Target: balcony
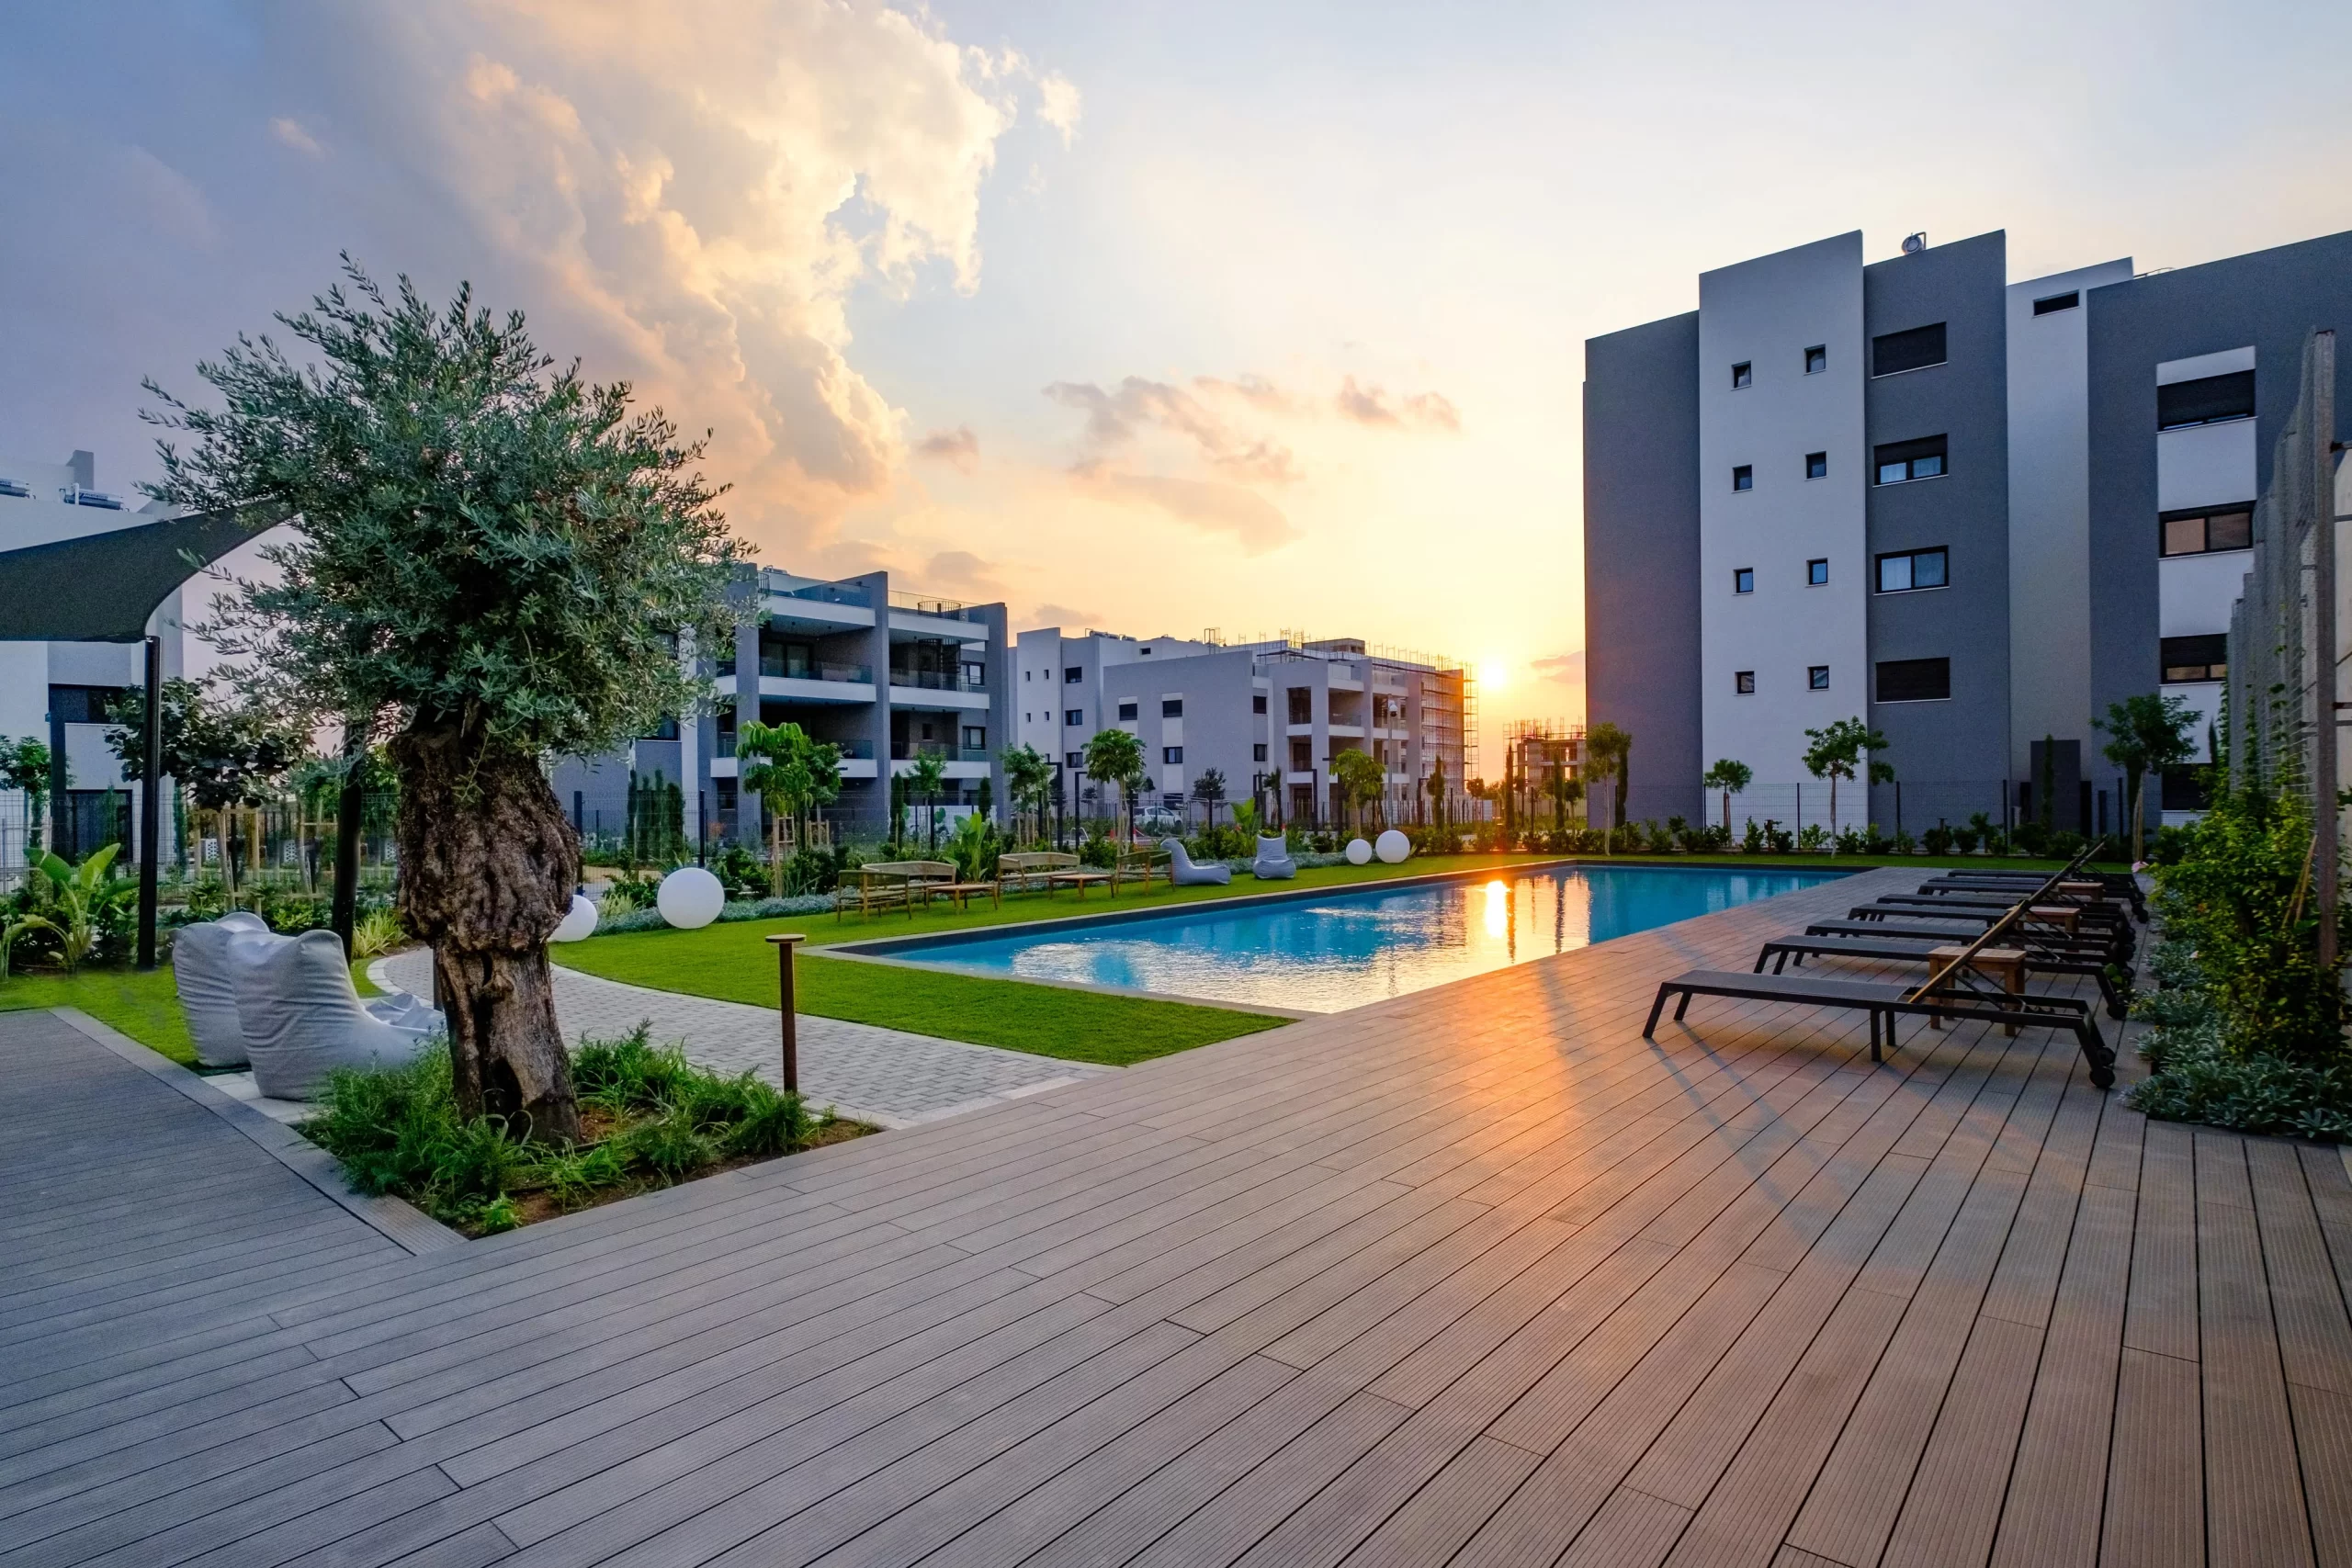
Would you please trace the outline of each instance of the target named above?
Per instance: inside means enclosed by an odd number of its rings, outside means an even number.
[[[793,589],[770,589],[770,596],[866,608],[871,608],[871,596],[864,590],[838,583],[821,582]],[[899,595],[893,594],[891,603],[896,604]]]
[[[796,662],[781,658],[770,658],[763,653],[761,662],[761,673],[763,677],[872,684],[870,666],[826,662]]]
[[[889,670],[889,684],[896,688],[984,694],[988,689],[984,681],[970,679],[959,673],[941,671],[910,670],[894,667]]]
[[[893,591],[888,596],[888,608],[893,611],[941,620],[984,624],[985,617],[979,610],[962,602]]]
[[[893,741],[891,754],[894,761],[910,761],[924,757],[935,757],[949,762],[989,762],[994,755],[988,748],[959,747],[946,742],[932,741]]]

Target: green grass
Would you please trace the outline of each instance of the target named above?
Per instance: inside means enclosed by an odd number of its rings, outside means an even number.
[[[71,977],[56,972],[15,973],[0,984],[0,1011],[70,1007],[83,1011],[184,1066],[195,1066],[196,1056],[178,1002],[172,971],[166,966],[147,974],[130,969],[89,967]]]

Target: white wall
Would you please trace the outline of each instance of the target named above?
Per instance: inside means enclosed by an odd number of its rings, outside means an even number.
[[[1865,362],[1861,235],[1857,231],[1701,275],[1700,406],[1702,734],[1704,756],[1746,761],[1760,784],[1802,781],[1805,729],[1867,712]],[[1806,480],[1803,459],[1816,450],[1829,454],[1828,478]],[[1815,557],[1830,560],[1828,585],[1808,587],[1804,563]],[[1826,371],[1805,376],[1803,353],[1815,344],[1828,348]],[[1744,463],[1755,468],[1755,489],[1734,492],[1732,468]],[[1730,367],[1742,360],[1753,365],[1753,385],[1735,390]],[[1755,592],[1734,594],[1734,570],[1755,569]],[[1807,669],[1829,666],[1830,689],[1810,691]],[[1735,672],[1756,671],[1756,694],[1736,695]]]
[[[2129,257],[2008,286],[2007,297],[2011,709],[2009,776],[2029,776],[2030,740],[2047,735],[2085,736],[2090,708],[2089,547],[2086,304],[2035,317],[2034,300],[2126,281],[2132,274]]]

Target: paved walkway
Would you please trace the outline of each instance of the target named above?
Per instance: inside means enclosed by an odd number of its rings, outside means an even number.
[[[898,1127],[932,1121],[1117,1071],[1112,1068],[803,1014],[797,1021],[802,1091],[811,1102],[885,1127]],[[619,1035],[650,1020],[656,1042],[684,1041],[689,1060],[731,1076],[749,1068],[781,1086],[778,1016],[771,1010],[632,986],[558,966],[554,969],[557,1017],[568,1041]],[[379,962],[369,971],[380,987],[431,996],[430,953],[419,948]]]
[[[421,1257],[386,1255],[317,1201],[245,1213],[258,1176],[192,1156],[175,1118],[56,1099],[81,1069],[43,1020],[0,1015],[0,1246],[44,1249],[0,1286],[15,1311],[0,1367],[0,1568],[562,1565],[1437,1565],[2309,1564],[2352,1555],[2352,1184],[2335,1150],[2151,1123],[2090,1087],[2068,1038],[1911,1025],[1883,1067],[1869,1063],[1863,1022],[1781,1005],[1702,1001],[1650,1043],[1638,1034],[1657,978],[1688,966],[1743,967],[1760,939],[1906,880],[1875,873],[1633,937]]]

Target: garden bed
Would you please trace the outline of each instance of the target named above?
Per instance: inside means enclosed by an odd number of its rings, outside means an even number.
[[[528,1141],[499,1117],[463,1118],[457,1108],[447,1052],[427,1049],[405,1067],[334,1073],[317,1115],[298,1129],[338,1159],[354,1190],[400,1197],[467,1235],[481,1236],[863,1135],[874,1127],[805,1107],[797,1096],[778,1092],[750,1073],[730,1078],[691,1066],[677,1046],[655,1047],[642,1026],[622,1040],[583,1042],[571,1059],[585,1138],[578,1145],[549,1145]]]

